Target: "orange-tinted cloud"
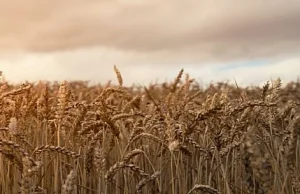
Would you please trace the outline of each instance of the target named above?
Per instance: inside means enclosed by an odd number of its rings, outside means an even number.
[[[98,47],[124,53],[129,52],[134,57],[141,58],[145,55],[154,61],[168,59],[176,61],[199,62],[205,59],[224,59],[275,56],[289,54],[300,50],[300,1],[287,1],[275,0],[269,1],[249,0],[245,1],[235,0],[214,1],[208,0],[191,0],[187,1],[177,0],[91,0],[84,1],[80,0],[28,0],[24,1],[13,0],[9,1],[0,1],[0,50],[5,51],[19,50],[29,52],[59,52],[63,50],[84,49],[92,47]]]

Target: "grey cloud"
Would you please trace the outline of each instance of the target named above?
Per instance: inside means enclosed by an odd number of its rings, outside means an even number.
[[[101,1],[95,0],[84,1],[78,0],[32,0],[22,1],[13,0],[9,1],[0,1],[0,50],[5,51],[18,50],[32,52],[58,52],[64,50],[84,49],[94,47],[99,47],[117,52],[129,53],[130,58],[143,59],[151,59],[151,62],[161,61],[174,62],[196,62],[209,59],[224,59],[258,57],[269,57],[294,53],[300,50],[300,1],[285,1],[275,0],[269,1],[249,0],[245,1],[235,0],[214,1],[208,0],[191,0],[187,1],[177,0],[146,0],[142,1],[112,0],[105,0]]]

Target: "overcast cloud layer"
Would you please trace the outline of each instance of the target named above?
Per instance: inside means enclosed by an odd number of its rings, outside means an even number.
[[[270,1],[250,0],[245,1],[235,0],[214,1],[210,0],[190,0],[186,1],[178,0],[93,0],[86,1],[78,0],[28,0],[24,1],[14,0],[8,1],[0,0],[0,49],[17,49],[29,51],[56,51],[62,49],[72,49],[93,46],[99,46],[111,49],[140,52],[162,52],[166,54],[173,52],[192,55],[199,57],[241,57],[255,57],[269,55],[286,54],[299,49],[300,37],[300,1],[290,1],[274,0]]]
[[[11,72],[22,67],[26,69],[21,75],[24,79],[29,66],[35,69],[29,76],[35,77],[41,74],[42,70],[48,69],[47,73],[56,78],[77,78],[79,74],[84,74],[83,78],[90,77],[95,80],[102,80],[94,77],[93,72],[97,71],[100,77],[106,77],[111,70],[112,64],[117,64],[130,73],[153,71],[153,66],[157,67],[156,71],[161,71],[170,76],[175,69],[176,73],[181,66],[196,69],[203,68],[215,63],[226,65],[234,61],[244,61],[256,59],[269,59],[273,60],[265,65],[282,63],[282,61],[299,61],[300,41],[300,1],[266,0],[225,0],[221,1],[205,0],[90,0],[30,0],[22,1],[14,0],[8,1],[0,0],[0,54],[1,69]],[[85,75],[84,72],[88,67],[93,68],[92,73]],[[20,79],[10,74],[11,79]],[[136,75],[144,79],[146,75]],[[154,75],[161,74],[155,71]]]

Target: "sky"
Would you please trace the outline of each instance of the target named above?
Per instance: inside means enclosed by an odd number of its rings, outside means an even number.
[[[281,0],[185,0],[58,0],[28,0],[24,1],[14,0],[7,1],[0,0],[0,69],[8,81],[15,82],[46,80],[89,80],[93,82],[105,82],[116,79],[113,69],[114,64],[119,68],[127,85],[134,83],[145,84],[155,81],[164,81],[173,79],[181,68],[182,68],[199,82],[205,83],[221,81],[237,81],[240,85],[261,84],[271,79],[279,77],[285,82],[296,80],[300,74],[300,2],[296,0],[285,1]]]

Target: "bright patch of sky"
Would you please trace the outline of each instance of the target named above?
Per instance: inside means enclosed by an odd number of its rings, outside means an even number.
[[[254,60],[240,61],[225,63],[222,65],[220,64],[219,68],[217,70],[222,72],[223,71],[230,71],[230,70],[242,67],[259,67],[267,64],[270,63],[271,60],[263,59],[258,59]]]
[[[225,81],[233,84],[235,79],[240,86],[255,85],[261,85],[267,81],[273,79],[281,78],[284,84],[290,81],[296,81],[299,75],[300,63],[300,57],[297,58],[293,58],[277,60],[258,60],[240,61],[222,64],[218,63],[210,63],[198,65],[194,64],[158,65],[152,64],[132,65],[117,65],[121,72],[126,85],[130,85],[134,83],[140,85],[147,85],[152,82],[157,82],[172,81],[176,76],[180,69],[182,68],[200,83],[205,85],[214,82]],[[113,64],[102,64],[92,63],[86,58],[79,63],[71,63],[70,61],[58,60],[56,56],[46,55],[39,56],[33,55],[26,55],[28,56],[12,60],[0,60],[1,66],[1,70],[8,81],[15,83],[27,80],[31,81],[46,80],[52,81],[73,80],[88,80],[92,83],[106,83],[109,79],[116,83],[116,77],[113,70]]]

